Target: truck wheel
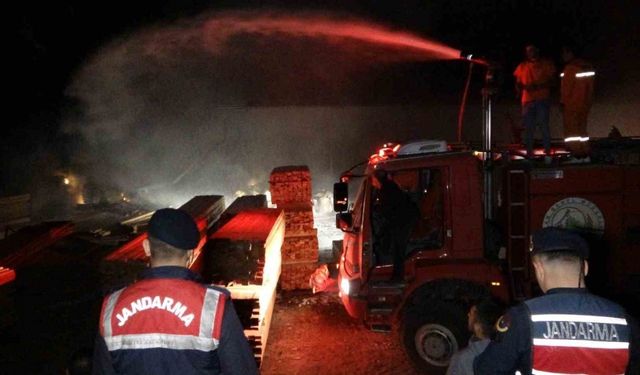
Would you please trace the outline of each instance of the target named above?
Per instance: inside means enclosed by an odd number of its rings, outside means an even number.
[[[408,356],[417,370],[430,375],[444,374],[451,358],[454,353],[466,345],[468,338],[466,312],[460,307],[446,302],[434,302],[422,307],[414,306],[406,311],[401,334],[404,348]]]

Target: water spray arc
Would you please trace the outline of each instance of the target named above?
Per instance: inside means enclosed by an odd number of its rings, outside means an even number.
[[[414,52],[416,60],[456,60],[461,58],[461,51],[438,42],[427,39],[405,31],[398,31],[379,25],[358,20],[343,20],[324,16],[312,15],[293,16],[289,15],[250,13],[233,13],[219,15],[204,23],[202,29],[210,46],[218,47],[232,36],[243,33],[264,36],[284,35],[290,37],[322,38],[331,41],[345,40],[395,48]]]
[[[308,112],[323,114],[315,110],[261,109],[260,103],[269,103],[274,93],[286,101],[300,89],[317,86],[337,90],[352,88],[355,93],[361,87],[354,74],[369,66],[407,62],[453,61],[468,60],[480,63],[474,56],[461,55],[461,51],[417,34],[362,20],[316,13],[287,14],[261,11],[248,11],[207,14],[173,24],[144,29],[108,44],[79,69],[67,92],[85,105],[86,118],[72,120],[66,128],[83,135],[93,163],[107,166],[111,177],[99,176],[103,180],[111,180],[125,191],[135,191],[142,186],[154,187],[157,204],[170,206],[187,187],[197,192],[214,187],[220,192],[231,193],[245,188],[246,180],[260,170],[268,170],[276,163],[314,163],[321,159],[324,149],[301,150],[296,146],[307,135],[294,116]],[[214,155],[194,166],[193,154],[213,143],[219,144]],[[353,124],[352,111],[341,108],[338,116],[326,116],[337,123]],[[197,176],[193,172],[201,167],[229,176],[223,180]],[[253,162],[246,150],[267,155],[249,169],[241,164]],[[311,55],[321,49],[320,60],[300,58],[308,51]],[[292,118],[291,123],[274,120],[275,112]],[[319,64],[320,74],[312,75],[306,64]],[[314,100],[321,96],[310,89],[305,97]],[[229,129],[235,135],[221,143],[220,139]],[[296,84],[284,81],[292,76],[300,77],[292,81],[306,83]],[[150,172],[149,165],[162,166],[161,170]],[[272,133],[268,133],[272,122],[279,125]],[[240,147],[227,147],[234,142],[242,142]],[[247,109],[247,103],[257,103],[256,107]],[[352,129],[369,126],[363,122]],[[342,60],[330,56],[349,56]],[[110,142],[97,142],[107,137]],[[286,62],[283,58],[300,60]],[[319,144],[330,140],[320,139]]]

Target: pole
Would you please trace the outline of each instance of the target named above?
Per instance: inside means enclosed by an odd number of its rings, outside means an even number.
[[[457,136],[457,142],[460,143],[462,142],[463,132],[463,124],[464,114],[466,107],[466,103],[472,76],[473,67],[474,63],[472,60],[469,64],[469,68],[467,78],[459,111],[458,121]]]
[[[483,126],[482,130],[483,136],[482,149],[483,153],[484,175],[484,213],[485,219],[493,219],[493,202],[494,198],[493,185],[492,165],[493,159],[491,150],[492,148],[492,97],[495,92],[494,79],[494,72],[492,66],[487,66],[487,71],[485,77],[485,85],[482,91],[483,121]]]

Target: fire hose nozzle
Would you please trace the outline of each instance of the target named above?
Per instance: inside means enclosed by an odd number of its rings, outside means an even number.
[[[460,54],[460,58],[464,60],[474,61],[473,60],[473,58],[474,54],[469,51],[461,51]]]
[[[475,63],[483,65],[489,65],[489,62],[482,57],[478,55],[468,51],[461,51],[460,56],[461,59],[469,61],[473,63]]]

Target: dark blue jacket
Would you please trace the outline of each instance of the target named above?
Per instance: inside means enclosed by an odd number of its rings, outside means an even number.
[[[609,368],[622,358],[627,362],[622,364],[622,368],[628,367],[627,373],[631,374],[637,366],[637,330],[632,319],[625,314],[623,309],[614,303],[591,294],[582,288],[558,288],[549,290],[545,295],[512,307],[497,324],[498,336],[474,362],[475,375],[512,374],[517,370],[524,375],[531,374],[534,364],[547,367],[539,370],[560,373],[571,373],[570,365],[580,366],[588,358],[598,361],[611,360],[604,367]],[[596,347],[607,342],[623,347],[625,342],[629,343],[628,357],[624,355],[610,358],[586,351],[573,345],[587,342],[587,346]],[[620,323],[614,325],[617,337],[610,335],[611,327],[607,326],[607,335],[603,334],[605,326],[595,327],[591,319],[599,322]],[[560,346],[566,351],[559,361],[556,353],[545,349]],[[602,373],[592,367],[587,371],[576,370],[572,373]],[[548,340],[561,340],[560,344],[556,345]],[[577,315],[575,319],[569,321],[568,315]],[[605,317],[610,319],[593,319],[593,317]],[[553,368],[559,364],[561,369]],[[579,358],[582,354],[588,357]]]
[[[101,316],[101,331],[96,340],[93,362],[93,374],[258,374],[256,363],[228,293],[225,289],[201,284],[198,275],[185,268],[166,266],[146,269],[142,274],[139,281],[122,290],[115,292],[106,298]]]

